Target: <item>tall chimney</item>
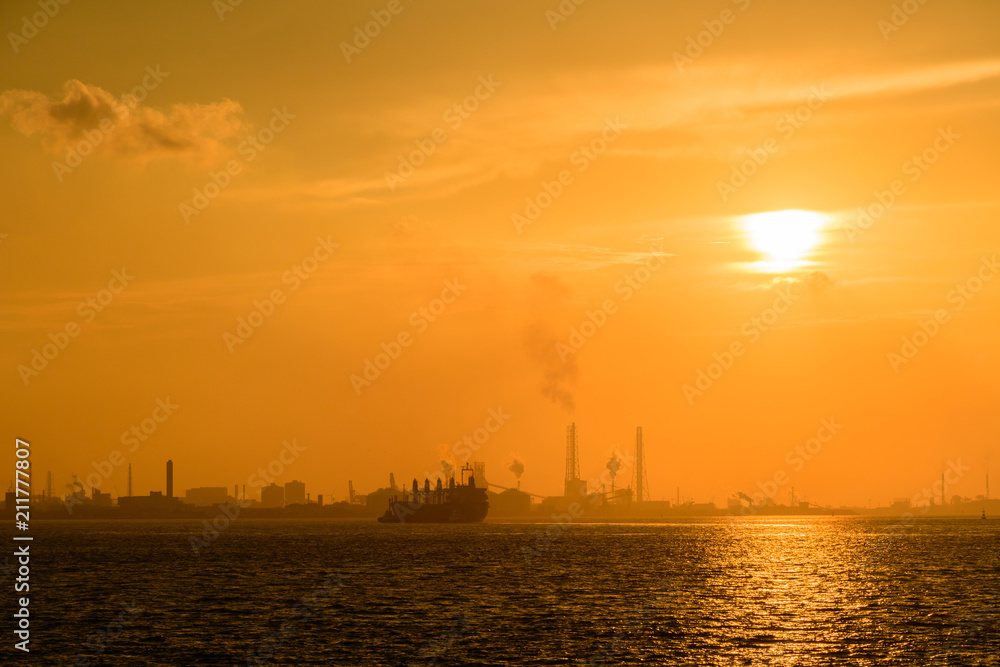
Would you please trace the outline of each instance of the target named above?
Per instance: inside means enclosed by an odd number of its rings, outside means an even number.
[[[166,473],[167,495],[168,498],[173,498],[173,465],[172,460],[168,460],[166,466]]]
[[[564,495],[568,496],[576,494],[578,490],[575,483],[580,477],[580,472],[578,446],[575,425],[575,421],[565,429],[567,433],[566,442],[566,463],[564,489]]]
[[[644,477],[644,457],[643,446],[642,427],[637,427],[636,436],[636,465],[637,493],[636,498],[637,504],[641,503],[646,499],[643,497]]]

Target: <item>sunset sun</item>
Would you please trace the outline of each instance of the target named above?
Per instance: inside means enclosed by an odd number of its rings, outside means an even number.
[[[1000,665],[1000,125],[1000,0],[525,2],[244,0],[0,0],[0,184],[0,412],[3,539],[0,665],[548,665],[557,664],[862,665]]]
[[[751,245],[764,255],[766,268],[770,270],[787,270],[801,264],[807,256],[821,241],[821,232],[827,221],[827,217],[820,213],[798,210],[786,210],[756,214],[744,217],[742,221]]]

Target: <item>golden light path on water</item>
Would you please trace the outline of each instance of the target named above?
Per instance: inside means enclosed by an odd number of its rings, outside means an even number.
[[[753,263],[752,267],[754,271],[770,273],[781,273],[810,265],[809,256],[821,242],[823,229],[831,222],[832,218],[824,213],[792,209],[748,215],[740,218],[740,222],[748,238],[750,245],[764,256],[763,260]]]

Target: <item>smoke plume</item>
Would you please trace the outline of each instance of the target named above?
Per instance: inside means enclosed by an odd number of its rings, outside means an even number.
[[[566,342],[560,338],[559,332],[569,329],[558,325],[565,301],[570,290],[555,277],[544,273],[535,273],[529,279],[529,306],[531,319],[525,331],[524,341],[529,357],[541,367],[543,373],[542,394],[571,414],[576,410],[574,396],[577,378],[577,368],[575,352],[561,356],[556,344]]]
[[[616,477],[618,472],[621,467],[621,462],[618,458],[616,453],[613,453],[606,465],[606,467],[610,474],[613,483]]]

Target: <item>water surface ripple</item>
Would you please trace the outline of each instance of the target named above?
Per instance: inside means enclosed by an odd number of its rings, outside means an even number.
[[[32,566],[32,664],[165,666],[274,664],[311,665],[1000,665],[1000,520],[928,519],[903,529],[891,519],[827,518],[708,519],[666,523],[553,525],[491,522],[457,526],[380,525],[372,521],[290,521],[236,520],[196,557],[188,540],[203,529],[194,522],[36,522]],[[538,535],[548,531],[554,538],[539,550]]]

